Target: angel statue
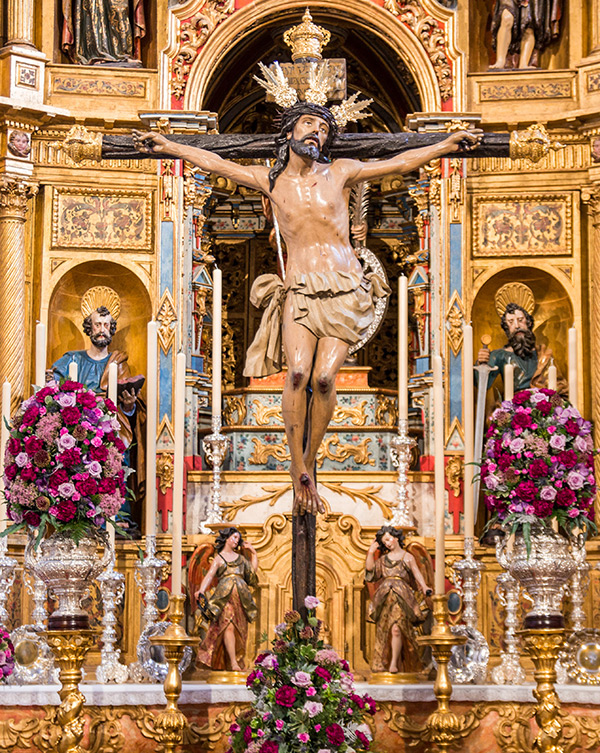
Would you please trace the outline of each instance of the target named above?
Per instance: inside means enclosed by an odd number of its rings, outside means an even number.
[[[197,658],[199,663],[213,670],[242,671],[247,642],[248,624],[256,619],[258,610],[249,588],[258,584],[256,572],[258,565],[257,553],[251,544],[243,541],[240,531],[232,526],[220,531],[213,545],[204,545],[198,548],[192,557],[189,570],[190,591],[195,595],[198,605],[195,620],[195,632],[201,637]],[[198,588],[195,587],[199,579],[198,574],[206,570]],[[214,552],[214,557],[207,570],[208,559]]]
[[[424,547],[416,542],[412,542],[404,549],[404,535],[401,529],[385,525],[377,533],[367,553],[365,581],[375,586],[371,594],[368,619],[376,624],[376,634],[371,666],[372,672],[407,673],[424,672],[428,664],[424,649],[417,644],[417,636],[429,632],[431,619],[429,596],[433,593],[430,584],[434,578],[430,557]]]

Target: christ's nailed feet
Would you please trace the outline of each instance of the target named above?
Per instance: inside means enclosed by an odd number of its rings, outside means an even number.
[[[298,479],[294,478],[294,490],[293,515],[309,513],[314,515],[325,512],[324,506],[317,492],[316,485],[307,472],[304,472],[299,475]]]

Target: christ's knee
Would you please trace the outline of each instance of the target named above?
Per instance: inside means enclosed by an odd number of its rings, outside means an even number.
[[[301,367],[292,367],[289,374],[290,383],[293,389],[296,390],[304,389],[306,387],[308,380],[308,376],[305,370]]]
[[[330,394],[334,386],[335,382],[335,378],[327,374],[321,374],[313,380],[313,391],[318,391],[321,395],[326,395]]]

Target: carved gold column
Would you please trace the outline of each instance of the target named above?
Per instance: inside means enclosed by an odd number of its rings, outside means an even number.
[[[594,354],[596,350],[600,345],[600,185],[582,191],[582,200],[587,204],[589,221],[590,267],[590,312],[591,330],[590,353]],[[594,428],[594,446],[599,446],[600,438],[600,360],[592,355],[590,359],[592,386],[592,417]],[[600,456],[596,455],[595,464],[596,477],[600,479]],[[600,501],[597,496],[595,503],[596,518],[600,513]]]
[[[591,6],[590,14],[591,30],[591,36],[590,55],[600,53],[600,0],[591,0],[590,4]]]
[[[33,21],[34,15],[33,0],[8,0],[7,39],[7,44],[25,44],[33,46]]]
[[[0,316],[4,325],[0,328],[0,380],[10,382],[12,387],[12,405],[13,411],[18,406],[24,395],[25,318],[25,224],[27,208],[27,201],[37,193],[37,187],[22,180],[5,175],[0,175]]]

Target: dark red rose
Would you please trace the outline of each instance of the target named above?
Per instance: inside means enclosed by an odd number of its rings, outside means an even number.
[[[90,457],[94,460],[101,462],[105,461],[108,455],[108,451],[106,447],[102,445],[103,446],[95,447],[93,446],[90,450]]]
[[[570,489],[562,489],[557,492],[556,498],[556,502],[559,506],[568,507],[572,505],[576,500],[576,496],[574,492]]]
[[[112,412],[116,413],[117,409],[115,405],[109,398],[105,398],[105,404],[107,409]]]
[[[328,682],[331,680],[331,676],[330,672],[326,669],[322,667],[317,667],[314,671],[315,675],[321,678],[324,682]]]
[[[88,391],[78,393],[76,400],[77,403],[85,408],[89,408],[92,409],[96,407],[96,398],[94,394]]]
[[[584,514],[590,521],[594,521],[595,517],[595,512],[593,507],[586,510],[585,510]]]
[[[114,478],[107,478],[99,481],[98,486],[98,492],[102,494],[111,494],[115,492],[117,484]],[[258,662],[258,658],[256,661]]]
[[[33,527],[38,527],[41,521],[41,517],[39,513],[32,510],[28,510],[24,515],[24,519],[27,524]]]
[[[537,495],[537,489],[535,485],[532,481],[526,481],[521,483],[516,487],[516,491],[517,495],[520,499],[524,501],[529,502],[535,499]]]
[[[553,503],[544,500],[536,499],[533,503],[536,516],[544,518],[551,514],[553,510]]]
[[[39,415],[39,406],[35,403],[34,403],[28,407],[23,416],[22,420],[22,424],[29,426],[35,423]]]
[[[71,467],[81,462],[81,452],[78,447],[74,447],[74,448],[66,450],[56,456],[58,460],[65,468]]]
[[[62,500],[58,506],[58,510],[55,515],[56,519],[63,522],[67,522],[71,520],[75,517],[76,513],[76,507],[74,503],[70,500]]]
[[[350,667],[348,663],[345,659],[341,659],[340,662],[340,664],[343,670],[345,671],[349,671],[350,669]]]
[[[54,389],[49,387],[44,387],[35,394],[35,398],[38,403],[43,403],[46,397],[54,394]]]
[[[60,413],[65,425],[75,425],[80,421],[81,417],[81,413],[79,409],[75,407],[64,407]]]
[[[354,693],[352,693],[349,697],[352,702],[356,704],[358,708],[363,709],[365,705],[365,702],[362,697]]]
[[[24,443],[25,451],[28,456],[33,457],[36,453],[44,448],[44,443],[38,437],[34,436],[30,436],[25,439]]]
[[[4,470],[4,474],[6,478],[10,481],[14,480],[17,474],[18,470],[17,464],[13,464],[6,466]]]
[[[290,708],[295,704],[297,693],[297,689],[287,685],[284,685],[277,689],[275,695],[275,702],[281,706]]]
[[[59,469],[52,474],[49,478],[48,483],[50,489],[55,492],[60,485],[69,481],[69,477],[67,473],[64,469]]]
[[[260,753],[278,753],[279,749],[278,743],[274,740],[268,740],[260,747]]]
[[[7,446],[7,451],[15,457],[21,451],[22,445],[19,439],[15,437],[11,437],[8,441]]]
[[[577,464],[578,460],[577,453],[573,450],[567,450],[559,453],[558,458],[559,462],[564,465],[567,469],[571,469]]]
[[[362,744],[365,750],[369,750],[370,745],[370,741],[369,740],[363,732],[356,730],[355,734],[357,738]]]
[[[257,656],[255,660],[255,664],[259,664],[270,654],[267,652],[263,652]]]
[[[539,391],[543,394],[549,397],[551,397],[557,395],[556,391],[553,390],[548,388],[543,388]]]
[[[547,463],[541,459],[536,459],[529,465],[529,473],[532,478],[542,478],[548,476],[549,470]]]
[[[530,398],[530,392],[526,389],[515,394],[512,401],[515,405],[520,405],[524,404],[528,402]]]
[[[577,436],[579,433],[579,427],[576,421],[572,419],[570,419],[566,422],[565,427],[567,433],[573,436]]]
[[[126,449],[126,447],[122,440],[117,437],[115,440],[114,445],[115,443],[115,448],[120,452],[124,452]]]
[[[249,724],[244,730],[243,736],[244,738],[244,742],[247,744],[251,741],[252,737],[252,730]]]
[[[117,439],[117,435],[113,432],[112,431],[107,433],[104,436],[105,441],[114,443]]]
[[[21,468],[21,478],[26,481],[35,481],[37,477],[37,472],[35,468],[31,466]]]
[[[75,487],[80,494],[84,496],[92,496],[98,492],[98,484],[96,480],[91,477],[87,479],[81,480],[75,483]]]
[[[506,471],[510,467],[512,463],[512,456],[507,453],[502,453],[498,458],[498,466],[502,471]]]
[[[374,715],[375,715],[376,711],[376,703],[373,698],[368,695],[364,695],[363,698],[368,707],[369,714]]]
[[[83,389],[83,384],[69,379],[66,379],[61,386],[61,391],[75,391]]]
[[[326,727],[326,735],[329,742],[333,747],[340,747],[344,741],[344,733],[342,728],[338,723],[334,723]]]
[[[519,427],[525,429],[530,427],[532,423],[531,418],[529,414],[523,411],[519,411],[514,414],[512,421],[512,425],[515,427]]]
[[[536,409],[544,416],[548,416],[552,410],[552,404],[548,401],[542,401],[536,404]]]

